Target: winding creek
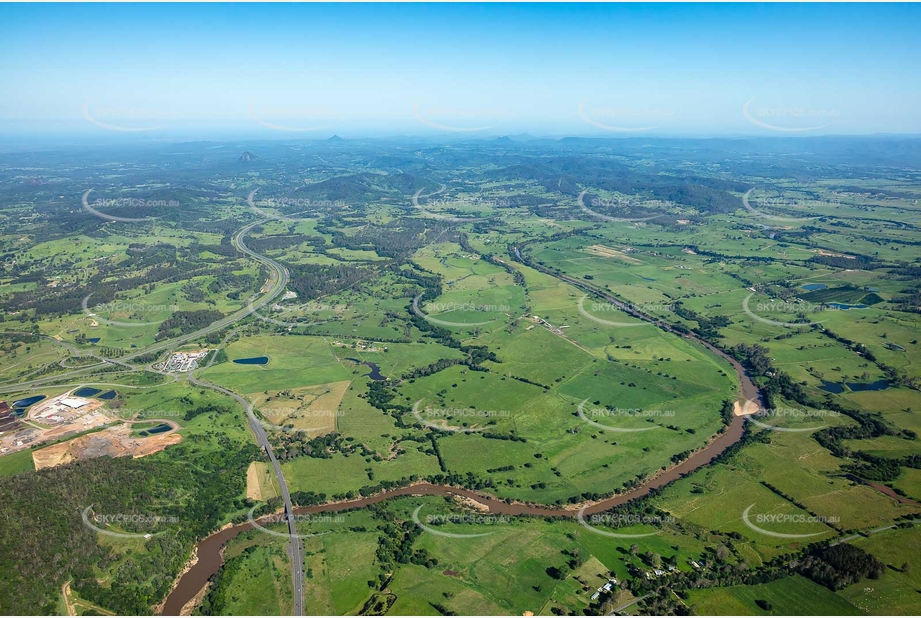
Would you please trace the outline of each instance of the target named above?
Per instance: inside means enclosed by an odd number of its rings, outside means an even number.
[[[365,507],[389,499],[404,496],[459,496],[469,498],[484,505],[491,514],[515,516],[559,517],[576,518],[580,505],[571,505],[567,508],[518,502],[510,503],[487,494],[462,488],[426,483],[418,483],[363,498],[294,509],[296,515],[335,512]],[[722,432],[713,437],[708,444],[677,465],[649,478],[641,485],[629,491],[591,504],[585,508],[584,514],[599,513],[646,495],[706,465],[743,437],[745,429],[745,416],[734,416],[729,426]],[[227,542],[253,527],[250,521],[225,528],[207,537],[199,543],[196,549],[197,562],[182,575],[165,602],[161,615],[179,615],[182,608],[194,598],[223,564],[223,549]],[[745,399],[760,404],[762,400],[759,390],[740,363],[721,350],[691,334],[678,332],[669,324],[635,310],[618,300],[575,279],[538,268],[586,292],[601,296],[631,314],[683,338],[694,341],[728,362],[736,371],[740,384],[739,395]],[[515,255],[523,262],[517,247]]]

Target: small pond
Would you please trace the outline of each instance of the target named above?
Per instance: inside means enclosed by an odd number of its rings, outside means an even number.
[[[345,359],[353,362],[367,366],[371,369],[370,373],[368,375],[369,378],[376,381],[382,381],[387,379],[381,374],[378,364],[368,361],[362,361],[358,359],[350,358]]]
[[[233,360],[233,363],[239,364],[250,365],[265,365],[270,359],[266,356],[261,356],[259,357],[253,357],[249,358],[237,359]]]
[[[867,391],[879,391],[888,388],[889,384],[887,380],[882,379],[871,383],[857,383],[855,382],[839,383],[822,380],[822,385],[819,390],[835,394],[840,394],[845,392],[846,388],[854,392]]]
[[[30,406],[46,398],[46,395],[36,395],[31,397],[30,397],[13,402],[12,406],[15,408],[25,408]]]
[[[167,432],[171,429],[170,424],[162,423],[152,428],[143,430],[138,434],[145,437],[151,435]]]

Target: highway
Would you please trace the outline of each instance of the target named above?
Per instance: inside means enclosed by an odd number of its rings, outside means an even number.
[[[282,495],[289,532],[289,554],[291,558],[294,596],[294,616],[303,616],[304,587],[303,572],[303,557],[300,539],[297,532],[293,506],[284,475],[263,427],[253,410],[252,404],[234,392],[211,383],[189,376],[189,381],[198,386],[212,389],[233,398],[241,404],[246,410],[250,425],[260,446],[264,449],[270,460],[274,469]]]
[[[275,299],[287,286],[289,279],[288,270],[276,261],[252,251],[243,242],[243,236],[260,221],[255,221],[241,228],[232,239],[233,246],[243,253],[268,266],[271,271],[267,284],[272,286],[260,299],[233,313],[228,315],[197,331],[155,343],[128,354],[118,360],[104,359],[99,363],[79,369],[40,378],[26,382],[16,383],[0,383],[0,392],[25,389],[94,371],[111,364],[115,364],[135,369],[126,363],[147,354],[163,351],[193,341],[238,322]]]
[[[244,226],[234,234],[231,242],[236,249],[268,267],[271,271],[266,285],[270,287],[262,297],[243,308],[203,328],[188,334],[158,342],[135,351],[117,360],[104,358],[94,354],[85,354],[69,344],[55,341],[63,346],[73,355],[89,355],[102,361],[82,368],[23,382],[8,382],[0,384],[0,393],[23,390],[58,383],[62,380],[98,370],[103,367],[115,365],[134,372],[145,368],[131,366],[128,361],[145,355],[170,349],[195,340],[239,322],[270,302],[283,292],[289,281],[289,272],[283,265],[248,248],[243,241],[245,234],[262,221],[256,220]],[[303,555],[300,540],[297,534],[292,503],[284,475],[263,427],[254,413],[252,404],[239,395],[227,389],[198,379],[189,374],[190,383],[217,391],[234,399],[246,409],[250,425],[258,443],[267,454],[272,464],[282,495],[290,536],[288,550],[291,558],[295,616],[302,616],[304,609]],[[218,349],[234,334],[229,332]],[[146,369],[153,372],[149,364]],[[176,376],[157,371],[164,375]]]

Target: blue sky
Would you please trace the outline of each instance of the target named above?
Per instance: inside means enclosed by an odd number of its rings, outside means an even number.
[[[144,4],[4,5],[0,5],[0,131],[141,136],[232,134],[285,138],[406,134],[470,137],[527,132],[537,135],[794,135],[921,132],[921,7],[914,5],[529,4],[507,5]]]

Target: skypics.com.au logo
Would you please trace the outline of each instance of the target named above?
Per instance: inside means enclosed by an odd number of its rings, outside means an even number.
[[[335,532],[335,530],[329,530],[313,533],[300,533],[292,535],[288,532],[281,532],[270,529],[264,526],[276,524],[292,525],[303,524],[307,525],[334,524],[343,524],[346,520],[345,516],[330,514],[300,514],[294,513],[290,517],[283,512],[255,518],[254,513],[256,507],[252,507],[247,514],[247,521],[257,530],[269,535],[285,538],[290,538],[294,536],[301,539],[323,536]]]
[[[499,312],[506,313],[510,311],[511,307],[507,305],[480,305],[473,303],[431,303],[426,307],[430,310],[440,311],[446,313],[457,312],[480,313]],[[460,321],[437,318],[422,310],[419,304],[423,294],[419,294],[412,300],[412,309],[413,313],[431,323],[442,326],[463,327],[473,327],[485,325],[495,322],[497,318],[484,321]]]
[[[752,530],[764,535],[782,539],[803,539],[828,534],[828,530],[806,533],[781,532],[775,528],[788,529],[802,528],[804,524],[820,524],[834,528],[834,524],[841,522],[839,517],[826,517],[803,514],[757,514],[752,522],[751,510],[757,505],[753,503],[744,510],[741,517],[744,524]],[[769,529],[757,524],[770,525],[773,529]]]
[[[815,131],[828,127],[830,123],[841,117],[841,112],[835,109],[772,106],[762,106],[752,107],[756,97],[752,97],[742,105],[742,115],[747,121],[756,126],[773,131],[787,133],[797,133]]]
[[[267,106],[261,105],[255,100],[251,100],[248,106],[248,115],[251,120],[262,127],[275,131],[294,133],[303,133],[319,131],[330,127],[334,121],[338,121],[342,119],[340,115],[330,108],[288,106]]]
[[[307,212],[315,213],[322,208],[342,210],[347,206],[343,200],[311,200],[307,198],[269,198],[260,201],[269,208],[286,209],[291,207],[304,209],[291,214],[274,214],[256,206],[254,199],[258,189],[254,189],[247,196],[247,203],[253,212],[262,217],[290,223],[296,223],[316,220],[316,217],[301,217],[297,215]]]
[[[621,217],[616,217],[603,214],[595,211],[584,204],[584,197],[590,189],[584,189],[577,198],[577,203],[581,210],[598,219],[610,222],[644,222],[659,218],[665,215],[657,215],[639,218]],[[625,204],[615,201],[616,204],[622,206],[645,206],[645,203],[629,202]],[[601,205],[603,202],[599,202]]]
[[[599,429],[612,432],[631,433],[642,432],[660,428],[659,424],[641,428],[618,427],[593,419],[605,419],[610,422],[616,419],[639,419],[650,420],[656,418],[672,418],[677,414],[672,410],[648,410],[636,408],[613,408],[601,407],[585,408],[588,399],[584,399],[577,407],[577,415],[584,422]]]
[[[112,301],[94,306],[94,311],[90,310],[88,304],[94,292],[86,296],[81,303],[84,314],[96,322],[112,326],[137,327],[153,326],[163,323],[165,319],[157,321],[142,321],[130,322],[109,320],[101,317],[100,313],[128,313],[134,315],[151,314],[149,313],[161,314],[165,312],[171,313],[180,310],[177,305],[150,304],[136,301]]]
[[[805,210],[814,209],[824,206],[839,206],[840,202],[835,200],[825,201],[814,201],[810,203],[789,198],[768,197],[752,199],[752,194],[756,188],[751,188],[742,197],[743,207],[749,212],[762,218],[781,223],[801,223],[813,220],[818,217],[790,217],[768,214],[754,207],[753,202],[761,208],[783,208],[797,210]]]
[[[90,205],[88,197],[95,190],[91,188],[84,193],[81,200],[83,208],[92,214],[106,221],[123,222],[127,223],[136,222],[144,222],[156,219],[156,217],[128,217],[112,215],[102,212],[98,208],[113,207],[123,208],[127,207],[142,209],[170,207],[175,208],[179,206],[179,202],[175,200],[154,200],[133,198],[97,199]]]
[[[509,117],[508,112],[497,108],[481,107],[465,107],[434,105],[416,102],[413,107],[413,115],[417,121],[428,127],[443,131],[457,133],[473,133],[486,131],[496,126],[500,121]]]
[[[675,118],[675,112],[671,110],[655,109],[626,106],[593,107],[584,101],[577,105],[577,114],[580,119],[591,126],[607,131],[625,133],[635,133],[651,131],[659,128],[661,121]]]
[[[345,412],[340,409],[314,409],[296,406],[277,406],[271,405],[260,408],[257,418],[262,426],[270,430],[283,433],[309,433],[324,429],[334,429],[339,419],[345,416]],[[267,415],[277,422],[273,422],[266,419]]]
[[[790,419],[796,421],[817,419],[837,419],[843,416],[840,412],[822,409],[794,408],[781,407],[772,409],[760,409],[756,412],[747,416],[748,420],[757,426],[774,431],[798,433],[818,431],[828,426],[827,424],[815,425],[804,427],[781,427],[774,424],[778,422]]]
[[[84,119],[94,125],[105,130],[126,133],[134,133],[155,131],[162,128],[168,121],[175,120],[175,116],[168,111],[147,106],[139,107],[118,105],[98,106],[87,100],[82,105],[81,112]]]
[[[587,293],[578,300],[577,307],[581,315],[593,321],[606,326],[619,327],[637,327],[647,325],[645,321],[625,322],[609,320],[599,317],[594,314],[606,312],[636,312],[646,315],[651,313],[674,312],[675,306],[671,304],[657,303],[645,303],[639,304],[607,302],[592,302],[587,309],[584,302],[588,299]]]
[[[489,536],[494,532],[474,533],[449,532],[437,529],[437,525],[454,524],[484,526],[491,526],[511,523],[511,519],[503,515],[481,514],[458,514],[426,515],[424,524],[419,515],[423,506],[419,505],[412,513],[412,518],[415,524],[423,530],[434,535],[449,538],[475,538]]]
[[[161,528],[165,524],[175,524],[179,522],[178,518],[171,516],[165,516],[137,513],[94,513],[90,516],[93,505],[89,505],[81,513],[81,518],[84,525],[97,533],[117,538],[141,538],[148,539],[165,531]],[[131,527],[139,527],[150,530],[149,532],[129,533],[110,529],[110,525],[118,528]]]
[[[415,208],[430,218],[455,223],[470,223],[484,221],[489,217],[462,217],[434,212],[419,203],[421,199],[427,199],[443,193],[447,190],[447,185],[442,185],[437,191],[427,194],[423,194],[425,187],[418,190],[412,197],[412,203]],[[439,198],[427,203],[431,205],[452,207],[476,204],[478,208],[489,207],[492,215],[496,209],[504,207],[503,203],[507,204],[507,200],[496,200],[488,198],[471,198],[457,198],[453,199]]]
[[[432,429],[455,433],[474,433],[484,431],[487,426],[473,427],[467,427],[466,423],[470,422],[475,425],[481,422],[499,418],[509,418],[512,414],[507,410],[483,410],[468,408],[445,408],[427,407],[421,410],[419,406],[425,399],[420,399],[414,403],[412,413],[418,422]],[[454,426],[447,424],[454,419],[460,419],[466,426]]]
[[[820,324],[825,320],[810,320],[808,316],[812,316],[827,311],[840,311],[841,309],[833,305],[819,304],[814,304],[807,301],[799,300],[788,301],[771,299],[767,302],[758,302],[753,311],[750,301],[756,292],[752,292],[743,299],[741,306],[745,314],[756,321],[773,326],[788,327],[810,327],[815,324]],[[800,316],[800,322],[790,322],[774,320],[763,317],[757,313],[771,313],[794,314]]]
[[[613,529],[642,525],[646,525],[661,528],[663,524],[675,522],[672,516],[666,515],[619,513],[601,513],[590,515],[587,521],[585,517],[586,505],[579,510],[577,514],[578,523],[593,533],[612,538],[626,539],[643,538],[653,536],[659,533],[658,531],[643,533],[632,533],[616,532],[601,529],[597,527],[603,525]]]

